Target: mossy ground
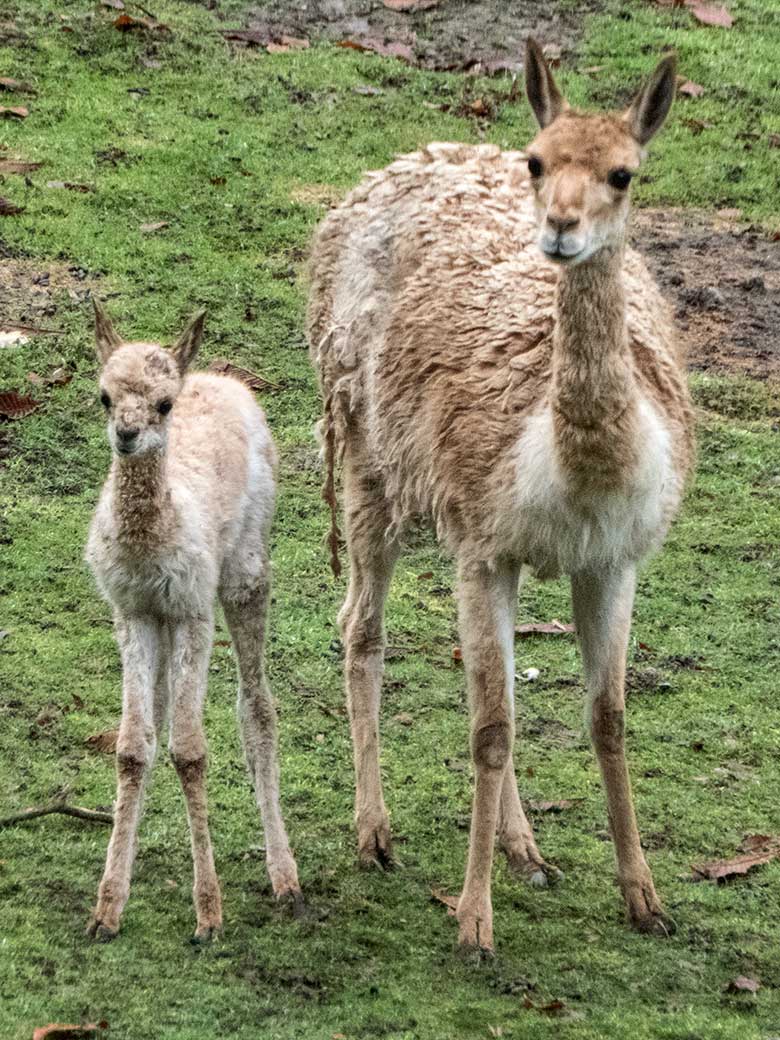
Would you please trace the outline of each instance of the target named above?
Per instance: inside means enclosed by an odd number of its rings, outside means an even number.
[[[518,767],[525,797],[583,799],[565,813],[535,817],[540,845],[567,877],[553,892],[532,892],[496,865],[494,889],[498,957],[477,968],[454,957],[455,925],[429,896],[434,885],[456,892],[462,879],[471,788],[462,669],[452,659],[455,631],[451,568],[426,535],[416,539],[398,569],[388,613],[391,646],[383,706],[384,773],[403,869],[386,876],[356,871],[351,822],[351,760],[334,620],[344,587],[331,579],[321,544],[326,525],[312,425],[319,409],[302,333],[301,264],[310,231],[324,210],[297,190],[316,184],[345,190],[367,169],[432,139],[477,139],[480,127],[425,105],[460,99],[464,90],[509,89],[325,46],[276,55],[228,50],[212,13],[194,4],[157,0],[154,11],[174,32],[156,39],[111,29],[111,12],[80,3],[10,0],[3,12],[29,35],[0,47],[0,72],[36,84],[27,121],[0,125],[8,152],[47,163],[29,182],[8,177],[0,193],[27,207],[0,227],[6,251],[82,267],[125,333],[169,340],[197,304],[210,308],[203,362],[218,354],[262,372],[283,388],[262,398],[281,451],[281,491],[273,545],[275,588],[268,666],[280,707],[284,807],[311,911],[295,923],[274,908],[259,846],[263,840],[242,764],[233,714],[235,675],[230,646],[214,648],[207,713],[212,831],[225,902],[225,937],[206,950],[192,948],[191,870],[183,804],[171,766],[161,755],[149,795],[132,894],[118,942],[97,947],[82,934],[105,856],[107,829],[55,816],[0,832],[0,1036],[28,1040],[35,1024],[107,1018],[115,1038],[421,1038],[767,1038],[780,1034],[780,864],[722,887],[685,881],[691,863],[733,853],[745,833],[778,831],[780,719],[780,468],[776,395],[744,379],[694,377],[701,410],[699,476],[668,544],[641,577],[630,655],[633,681],[627,733],[640,819],[658,886],[680,930],[668,943],[632,935],[623,924],[597,771],[583,734],[579,660],[568,637],[519,642],[518,667],[538,666],[542,678],[518,691]],[[75,374],[69,385],[36,391],[45,406],[10,428],[1,471],[0,816],[67,788],[81,805],[110,804],[114,786],[112,760],[87,751],[84,739],[118,720],[120,671],[109,619],[80,561],[87,524],[108,459],[96,391],[88,308],[62,291],[53,321],[61,333],[0,351],[0,389],[23,388],[28,370],[44,374],[65,363]],[[679,47],[684,73],[707,88],[694,114],[713,125],[693,137],[682,100],[638,187],[639,203],[737,207],[768,229],[778,225],[777,161],[765,139],[780,130],[776,60],[780,19],[771,0],[737,0],[732,31],[693,28],[685,12],[622,1],[587,22],[578,60],[560,74],[574,101],[620,102],[666,43]],[[528,584],[521,595],[522,619],[569,618],[566,584]],[[512,147],[529,138],[530,116],[520,103],[502,105],[486,137]],[[730,996],[723,988],[738,974],[760,979],[758,995]],[[558,1018],[524,1007],[524,993],[536,1007],[559,999],[566,1007]],[[44,187],[49,179],[92,184],[90,194]],[[155,220],[171,226],[146,236],[138,226]],[[371,97],[354,91],[366,83],[384,91]]]

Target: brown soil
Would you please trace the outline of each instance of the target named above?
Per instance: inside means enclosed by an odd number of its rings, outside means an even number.
[[[87,276],[87,272],[77,266],[50,260],[33,260],[0,256],[0,332],[6,326],[29,326],[35,328],[56,329],[56,317],[59,306],[65,301],[71,304],[81,302],[89,298],[93,278]]]
[[[644,256],[672,305],[692,369],[704,371],[738,371],[760,379],[780,378],[780,245],[749,228],[738,227],[731,220],[705,216],[697,211],[648,209],[634,212],[632,242]]]
[[[541,43],[554,45],[556,57],[573,50],[582,28],[584,16],[602,8],[602,0],[577,0],[563,9],[543,0],[447,0],[424,10],[401,12],[389,9],[379,0],[264,0],[247,9],[242,28],[273,26],[275,30],[292,36],[336,41],[365,39],[406,45],[412,48],[415,64],[432,69],[466,69],[480,63],[490,69],[496,64],[519,70],[526,37],[533,34]]]

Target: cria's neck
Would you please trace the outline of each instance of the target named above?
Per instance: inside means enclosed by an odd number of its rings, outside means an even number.
[[[167,469],[165,453],[158,451],[152,451],[136,457],[115,458],[113,465],[113,504],[119,539],[129,543],[138,544],[159,541],[170,521],[171,507],[167,478]]]

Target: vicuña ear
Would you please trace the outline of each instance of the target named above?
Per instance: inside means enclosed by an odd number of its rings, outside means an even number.
[[[656,133],[664,123],[676,94],[676,70],[677,60],[675,54],[670,54],[661,61],[651,76],[636,96],[624,117],[634,138],[642,145],[646,144]]]
[[[176,360],[181,373],[184,374],[196,355],[201,342],[206,312],[205,309],[195,315],[178,340],[170,350]]]
[[[569,106],[556,84],[539,45],[533,38],[527,38],[526,45],[525,80],[527,97],[539,124],[542,129],[546,127]]]
[[[101,364],[105,364],[112,353],[122,344],[122,340],[114,328],[108,315],[98,300],[93,296],[96,350],[98,358]]]

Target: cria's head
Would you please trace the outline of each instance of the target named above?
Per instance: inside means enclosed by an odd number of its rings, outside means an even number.
[[[115,454],[123,458],[134,457],[165,449],[169,424],[187,369],[197,352],[202,337],[205,310],[195,317],[172,348],[166,349],[158,344],[146,342],[126,342],[119,336],[102,306],[94,299],[96,350],[101,366],[100,379],[100,399],[108,418],[108,437]]]
[[[525,74],[527,95],[541,130],[527,148],[529,171],[536,201],[540,249],[550,259],[561,264],[576,264],[588,260],[606,246],[614,246],[622,240],[628,215],[630,183],[643,158],[645,146],[663,124],[674,98],[676,86],[676,56],[665,56],[626,111],[598,114],[573,111],[559,90],[537,42],[527,40]]]

